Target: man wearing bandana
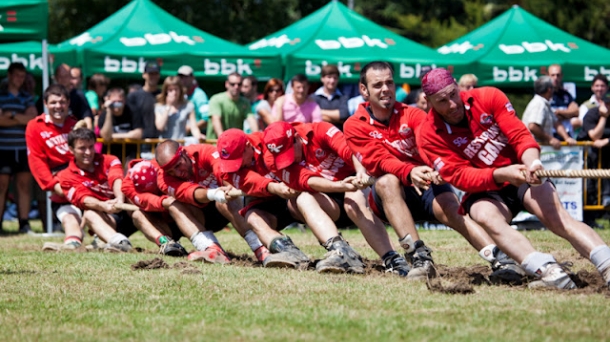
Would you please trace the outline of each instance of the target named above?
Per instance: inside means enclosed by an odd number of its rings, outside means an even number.
[[[195,246],[209,246],[203,250],[212,249],[216,251],[219,256],[215,257],[229,263],[230,259],[212,233],[223,228],[230,222],[237,231],[247,242],[259,261],[263,261],[269,252],[260,242],[254,233],[248,229],[245,220],[238,212],[244,205],[234,197],[229,196],[228,191],[233,187],[229,186],[219,187],[219,183],[213,169],[218,162],[219,155],[214,146],[205,144],[183,147],[173,140],[166,140],[159,144],[155,152],[155,157],[160,169],[158,175],[158,186],[162,192],[181,202],[201,208],[203,215],[199,218],[200,222],[205,228],[205,232],[190,238]],[[216,203],[213,205],[209,205],[211,201]]]
[[[519,280],[522,270],[496,246],[490,236],[478,225],[468,217],[458,213],[459,203],[451,187],[443,182],[438,173],[424,163],[415,140],[420,123],[425,119],[426,113],[414,107],[410,107],[395,101],[395,89],[392,66],[385,62],[371,62],[362,69],[360,76],[360,91],[370,100],[359,105],[354,115],[345,122],[344,131],[348,144],[358,159],[371,175],[377,178],[369,197],[369,203],[374,213],[383,220],[390,223],[398,236],[400,245],[405,249],[407,258],[411,261],[412,268],[407,275],[407,279],[420,280],[436,275],[431,254],[432,250],[421,240],[415,226],[416,221],[438,221],[454,229],[466,238],[482,258],[490,262],[494,271],[490,277],[494,281]],[[391,254],[384,257],[384,262],[387,263],[395,256]]]
[[[581,255],[591,261],[606,280],[610,284],[610,249],[593,229],[573,219],[564,208],[552,183],[538,178],[534,172],[543,169],[540,159],[540,148],[528,130],[519,119],[506,95],[496,88],[488,87],[477,88],[466,92],[460,92],[450,72],[441,68],[430,71],[422,80],[422,87],[432,108],[422,124],[417,139],[423,159],[439,173],[444,180],[467,192],[460,209],[468,214],[490,234],[499,247],[522,266],[525,271],[538,279],[528,285],[533,288],[542,287],[569,289],[577,287],[569,276],[567,268],[559,264],[552,255],[536,251],[527,238],[509,226],[509,222],[520,210],[526,210],[539,218],[543,225],[556,234],[568,240]]]

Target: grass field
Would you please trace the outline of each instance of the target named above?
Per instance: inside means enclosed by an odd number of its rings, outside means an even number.
[[[63,239],[8,234],[0,237],[0,341],[193,341],[214,340],[237,341],[261,340],[274,341],[392,341],[397,340],[430,341],[609,341],[610,292],[591,293],[529,290],[521,286],[474,285],[474,293],[453,295],[429,291],[424,282],[412,282],[377,271],[362,275],[320,275],[313,271],[282,270],[240,265],[216,265],[188,263],[184,259],[164,258],[170,268],[133,271],[130,266],[140,261],[154,259],[154,245],[137,233],[131,241],[149,252],[128,254],[88,253],[42,253],[42,242]],[[437,265],[468,267],[485,264],[460,236],[451,231],[420,231],[421,236],[432,249]],[[562,261],[574,261],[574,270],[595,270],[565,242],[546,231],[524,232],[540,250],[553,253]],[[308,231],[288,230],[288,234],[311,258],[320,259],[325,253]],[[221,232],[217,236],[226,249],[236,254],[251,254],[246,244],[233,232]],[[366,258],[378,260],[358,231],[346,231],[343,236]],[[604,241],[610,241],[610,230],[601,230]],[[188,251],[194,248],[184,237],[181,241]],[[34,229],[41,231],[39,221]]]

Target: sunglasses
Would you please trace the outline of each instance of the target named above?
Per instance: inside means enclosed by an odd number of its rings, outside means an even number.
[[[274,89],[270,89],[269,92],[270,93],[278,93],[283,91],[279,88],[272,88]]]
[[[229,84],[231,87],[240,86],[243,84],[240,82],[237,83],[229,82]]]

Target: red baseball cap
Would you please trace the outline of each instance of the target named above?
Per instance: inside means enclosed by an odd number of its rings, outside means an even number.
[[[241,168],[243,156],[247,141],[247,136],[242,130],[233,128],[225,131],[221,134],[217,141],[217,147],[220,157],[220,163],[221,171],[225,173],[230,173],[238,171]]]
[[[140,161],[130,166],[127,174],[132,180],[136,190],[140,193],[154,193],[158,191],[157,182],[157,176],[158,168],[152,162],[144,160],[146,161]]]
[[[264,134],[263,141],[266,148],[273,156],[278,170],[284,169],[289,166],[294,162],[295,158],[293,144],[294,146],[294,137],[296,132],[294,128],[291,124],[281,121],[283,122],[277,122],[270,125],[265,129]]]

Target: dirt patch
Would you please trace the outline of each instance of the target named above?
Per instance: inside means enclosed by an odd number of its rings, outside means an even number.
[[[231,265],[239,266],[244,267],[262,267],[262,263],[249,254],[236,254],[230,251],[227,251],[227,255],[231,258]]]
[[[175,269],[180,269],[182,274],[202,274],[201,270],[194,265],[190,263],[181,261],[183,262],[177,262],[171,267]]]
[[[163,260],[159,258],[155,258],[151,260],[143,260],[131,265],[131,269],[134,270],[144,270],[161,269],[165,269],[169,268],[169,265]]]

